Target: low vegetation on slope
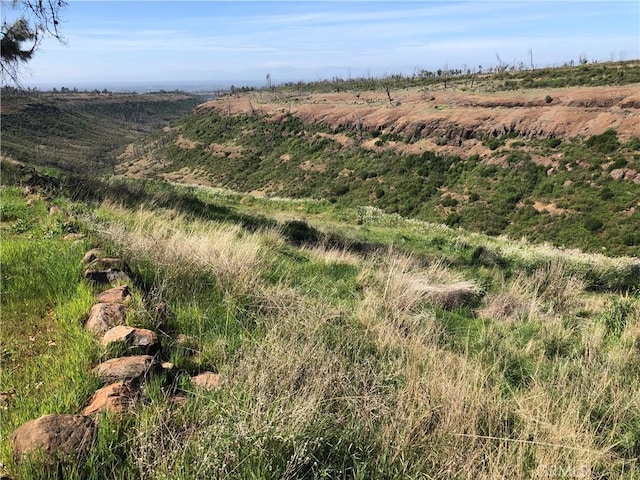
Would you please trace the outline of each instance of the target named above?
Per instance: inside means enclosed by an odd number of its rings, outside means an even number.
[[[9,474],[22,478],[358,478],[527,477],[573,476],[620,478],[640,475],[639,358],[640,345],[639,260],[583,254],[473,234],[390,215],[374,208],[349,209],[321,200],[262,199],[215,190],[122,179],[52,191],[2,186],[2,386],[3,392],[2,461]],[[16,426],[46,413],[78,413],[97,385],[90,369],[109,353],[81,327],[97,291],[81,280],[80,260],[87,249],[98,246],[127,260],[137,300],[130,306],[126,321],[133,326],[159,326],[152,306],[161,299],[173,313],[162,327],[160,353],[177,367],[174,379],[152,378],[143,386],[141,402],[120,420],[109,414],[100,414],[96,441],[84,459],[46,468],[38,460],[14,462],[7,437]],[[220,388],[206,393],[191,386],[188,375],[209,369],[223,378]],[[182,406],[170,400],[177,391],[188,398]]]
[[[115,162],[113,151],[161,127],[191,110],[200,101],[195,96],[175,93],[169,94],[69,93],[31,93],[5,88],[2,92],[1,122],[2,128],[2,154],[31,165],[38,165],[78,173],[111,171]]]
[[[363,133],[347,124],[340,134],[317,123],[305,123],[293,115],[227,114],[216,109],[201,109],[177,121],[172,129],[156,135],[130,149],[131,154],[123,156],[117,171],[136,177],[155,177],[184,183],[223,186],[234,190],[274,196],[323,198],[342,206],[374,206],[390,213],[496,235],[526,236],[529,240],[614,254],[638,254],[640,237],[635,226],[640,222],[640,136],[622,141],[614,129],[586,138],[523,138],[516,132],[483,139],[488,154],[461,156],[428,149],[417,153],[398,153],[395,147],[384,148],[384,144],[404,145],[403,136],[376,130]],[[368,147],[358,140],[361,134],[381,145]]]
[[[16,479],[385,478],[629,478],[640,477],[640,337],[639,182],[640,161],[633,87],[639,68],[634,61],[620,64],[486,75],[422,76],[420,85],[402,86],[403,78],[385,79],[347,93],[354,107],[398,113],[396,88],[423,88],[420,98],[436,116],[449,107],[450,90],[481,88],[486,93],[528,87],[619,85],[623,96],[591,105],[592,91],[534,92],[531,107],[549,113],[552,106],[594,110],[618,121],[590,121],[586,135],[538,135],[512,128],[466,133],[460,124],[409,135],[395,123],[378,127],[360,118],[314,120],[293,114],[298,106],[316,101],[297,94],[351,88],[350,82],[322,82],[227,96],[143,138],[160,112],[174,119],[193,99],[159,99],[141,104],[101,95],[89,99],[70,93],[48,100],[17,97],[2,103],[2,180],[0,200],[2,334],[0,338],[0,476]],[[135,390],[120,416],[114,411],[94,412],[96,434],[81,457],[17,456],[12,431],[45,414],[84,413],[101,381],[94,368],[105,360],[140,353],[139,345],[103,345],[84,324],[102,289],[84,280],[82,258],[95,246],[125,265],[132,298],[124,308],[127,326],[149,329],[161,341],[152,354],[164,367],[127,386]],[[205,391],[193,378],[202,371],[217,374],[214,388]],[[526,104],[505,105],[503,96],[499,108],[529,108]]]

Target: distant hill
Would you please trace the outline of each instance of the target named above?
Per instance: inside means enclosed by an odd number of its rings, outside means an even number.
[[[30,93],[6,89],[2,93],[1,117],[2,155],[34,165],[45,166],[69,172],[84,173],[89,168],[93,173],[108,171],[114,166],[114,151],[178,118],[199,103],[199,96],[177,93],[136,94],[110,93]]]
[[[624,84],[627,80],[637,80],[640,65],[630,62],[622,64],[584,66],[536,72],[486,75],[474,80],[464,76],[448,80],[447,87],[438,79],[403,79],[382,79],[368,83],[335,81],[332,92],[327,92],[327,83],[290,85],[256,92],[235,93],[206,103],[162,132],[128,147],[115,171],[133,177],[151,177],[192,184],[221,186],[258,195],[324,198],[344,206],[373,205],[391,213],[494,234],[501,234],[613,254],[639,254],[640,236],[635,227],[640,221],[640,83]],[[575,85],[581,77],[585,86],[557,87],[559,79]],[[603,79],[614,84],[601,86]]]

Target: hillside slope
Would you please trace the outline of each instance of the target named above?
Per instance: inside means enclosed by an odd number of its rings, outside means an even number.
[[[2,95],[1,115],[2,155],[33,165],[46,166],[68,172],[83,173],[89,171],[93,173],[110,172],[114,165],[115,151],[176,119],[193,108],[198,102],[198,97],[186,94],[168,93],[149,94],[79,93],[30,93],[4,89]]]
[[[374,208],[344,209],[325,201],[262,199],[211,189],[115,178],[86,183],[69,198],[64,187],[55,191],[3,185],[0,191],[3,274],[1,279],[3,320],[1,386],[0,475],[23,479],[274,478],[546,478],[559,472],[595,478],[633,478],[640,473],[639,347],[640,343],[640,260],[572,252],[465,232],[388,215]],[[22,461],[14,457],[11,431],[43,415],[94,412],[93,392],[106,382],[94,368],[104,362],[148,351],[127,341],[109,345],[84,323],[106,286],[83,281],[82,256],[93,246],[128,266],[126,283],[132,295],[124,307],[127,326],[155,330],[162,344],[150,353],[164,363],[162,372],[115,384],[131,392],[125,403],[107,402],[95,413],[97,436],[81,459],[56,459],[56,469],[37,459]],[[209,392],[194,382],[195,374],[213,371],[219,380]]]
[[[205,103],[160,134],[128,147],[115,171],[134,177],[160,178],[183,183],[220,186],[257,195],[324,198],[342,205],[373,205],[388,212],[493,234],[502,234],[614,254],[638,255],[640,236],[635,227],[640,221],[640,100],[638,84],[608,87],[576,87],[548,90],[477,92],[409,89],[392,91],[375,90],[332,93],[317,92],[300,95],[290,88],[230,95]]]

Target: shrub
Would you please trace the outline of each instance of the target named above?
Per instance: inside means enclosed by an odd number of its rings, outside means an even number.
[[[318,231],[303,221],[296,220],[286,222],[282,228],[282,234],[289,240],[299,244],[304,243],[313,243],[319,240],[320,235]]]
[[[628,149],[633,150],[640,150],[640,137],[634,137],[628,142],[627,147]]]
[[[608,200],[614,197],[615,196],[612,190],[608,188],[605,187],[601,192],[600,194],[600,198],[604,200]]]
[[[550,148],[555,148],[559,146],[562,142],[563,141],[559,138],[550,138],[552,139],[548,139],[547,143]]]
[[[587,146],[596,150],[602,153],[611,153],[615,151],[619,148],[620,144],[615,130],[610,129],[605,132],[601,134],[590,137],[586,142]]]
[[[545,99],[545,103],[550,104],[553,100],[553,99],[550,95],[546,95]]]
[[[592,232],[594,232],[598,231],[602,229],[604,225],[602,221],[596,218],[591,217],[587,217],[584,221],[584,228]]]

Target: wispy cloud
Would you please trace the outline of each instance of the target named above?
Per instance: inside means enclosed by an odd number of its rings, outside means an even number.
[[[417,65],[435,69],[447,63],[452,67],[467,64],[493,64],[497,52],[506,60],[525,59],[527,50],[533,49],[537,64],[561,63],[584,52],[591,58],[608,58],[611,51],[625,51],[628,59],[639,57],[637,20],[640,6],[632,2],[532,2],[526,1],[416,2],[272,2],[72,2],[63,25],[68,48],[48,41],[31,64],[35,78],[71,78],[75,76],[156,78],[161,75],[186,79],[194,75],[236,78],[240,75],[255,75],[268,69],[280,69],[283,76],[290,72],[291,76],[314,71],[345,70],[350,67],[395,73]]]

